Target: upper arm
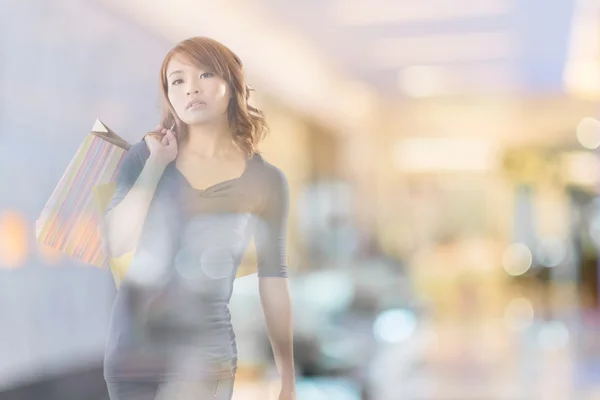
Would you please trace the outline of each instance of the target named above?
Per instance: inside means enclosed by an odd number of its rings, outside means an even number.
[[[255,233],[255,242],[257,255],[258,269],[258,277],[287,277],[287,267],[286,238],[289,209],[289,188],[287,180],[283,172],[272,166],[269,167],[266,183],[266,196],[262,210],[258,217]]]
[[[144,167],[146,161],[149,156],[149,151],[144,141],[141,141],[130,148],[125,155],[116,173],[116,185],[114,194],[105,211],[105,214],[121,203],[133,186]]]

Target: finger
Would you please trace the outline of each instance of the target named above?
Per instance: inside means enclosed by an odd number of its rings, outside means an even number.
[[[172,134],[168,136],[169,146],[177,146],[177,141],[176,137]]]
[[[165,136],[168,140],[169,145],[172,144],[176,143],[177,141],[175,136],[172,132],[168,132]]]
[[[153,133],[149,133],[144,136],[144,139],[147,143],[152,140],[157,141],[159,140],[160,136],[159,136],[160,134]]]

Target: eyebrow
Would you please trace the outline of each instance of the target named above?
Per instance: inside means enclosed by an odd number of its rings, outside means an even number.
[[[181,73],[183,71],[179,70],[175,70],[177,71],[173,71],[167,75],[169,76],[167,77],[171,77],[170,76],[177,73]]]

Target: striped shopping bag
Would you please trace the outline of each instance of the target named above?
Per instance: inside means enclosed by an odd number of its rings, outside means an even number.
[[[97,119],[92,129],[78,149],[43,209],[36,223],[36,235],[38,242],[56,249],[83,262],[104,268],[109,266],[108,257],[104,249],[100,228],[101,213],[94,201],[94,188],[114,181],[116,173],[130,145]]]

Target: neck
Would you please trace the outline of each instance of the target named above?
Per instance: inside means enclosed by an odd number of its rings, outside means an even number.
[[[207,125],[189,125],[187,139],[182,145],[180,152],[186,153],[192,155],[203,158],[212,158],[226,155],[235,147],[231,130],[226,121],[224,123]]]

